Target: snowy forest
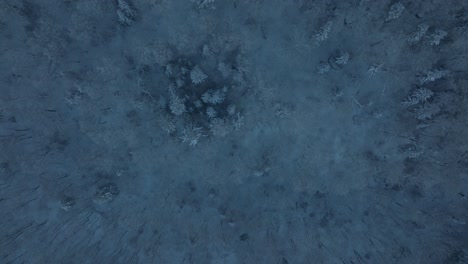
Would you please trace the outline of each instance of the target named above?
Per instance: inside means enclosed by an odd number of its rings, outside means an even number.
[[[3,0],[0,5],[0,264],[164,263],[169,264],[468,264],[468,39],[468,1],[454,0],[119,0]]]

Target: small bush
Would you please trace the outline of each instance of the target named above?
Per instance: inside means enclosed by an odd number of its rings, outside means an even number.
[[[429,29],[429,26],[424,24],[420,25],[419,24],[417,31],[412,34],[408,39],[408,43],[411,45],[413,45],[421,41],[422,39],[426,34]]]
[[[335,63],[338,65],[345,65],[349,62],[350,56],[350,54],[346,52],[340,52],[340,55],[335,58]]]
[[[191,0],[191,2],[195,4],[198,9],[202,9],[209,8],[214,9],[214,6],[215,0]]]
[[[117,0],[117,12],[119,25],[124,26],[130,26],[135,21],[137,14],[135,10],[127,1],[123,0]]]
[[[322,42],[329,38],[328,37],[332,27],[333,23],[332,21],[327,21],[312,37],[313,41],[315,44],[315,45],[319,46],[321,42]]]
[[[419,76],[419,81],[422,85],[423,84],[435,81],[442,78],[447,76],[449,72],[448,70],[438,69],[436,70],[426,71],[420,78]]]
[[[409,96],[402,102],[403,105],[408,106],[412,106],[418,104],[422,102],[425,102],[433,96],[434,94],[431,90],[424,88],[418,88]]]
[[[197,145],[200,139],[200,138],[204,136],[202,127],[200,127],[192,123],[189,123],[184,129],[180,138],[181,139],[183,143],[187,143],[188,145],[193,147]]]
[[[331,70],[331,66],[330,65],[328,62],[322,61],[322,63],[321,61],[317,67],[318,73],[320,74],[324,74],[330,71]]]
[[[208,77],[200,68],[200,67],[197,66],[191,70],[190,73],[190,79],[191,79],[193,84],[198,85],[204,82]]]
[[[177,116],[179,116],[187,112],[187,110],[184,102],[185,100],[181,98],[174,94],[171,96],[170,105],[169,105],[171,113]]]
[[[158,122],[160,127],[165,133],[170,134],[171,134],[176,131],[176,127],[171,117],[166,114],[163,114],[159,117]]]
[[[220,137],[224,137],[228,135],[231,131],[231,128],[225,120],[221,118],[214,118],[210,123],[209,128],[210,126],[210,132],[214,135],[212,136]]]
[[[441,110],[440,106],[438,104],[432,103],[434,104],[425,104],[420,107],[416,110],[416,118],[419,120],[426,120],[431,119],[438,114]]]
[[[243,116],[239,113],[237,113],[235,117],[231,120],[234,130],[238,131],[239,130],[244,126],[244,116]]]
[[[207,107],[206,112],[206,116],[207,114],[208,118],[212,119],[217,117],[218,113],[217,112],[213,107]]]
[[[380,72],[383,67],[383,64],[381,63],[379,64],[374,64],[369,67],[367,71],[368,74],[373,76],[377,74],[379,72]]]
[[[217,105],[223,103],[224,99],[225,100],[227,89],[225,86],[223,89],[217,90],[209,90],[204,93],[201,98],[204,103],[208,104]]]
[[[388,22],[396,19],[400,17],[405,9],[405,6],[400,2],[398,2],[390,6],[390,8],[388,12],[388,15],[385,21]]]
[[[446,31],[437,29],[430,37],[431,38],[430,42],[430,45],[437,46],[440,44],[443,39],[445,39],[448,34]]]

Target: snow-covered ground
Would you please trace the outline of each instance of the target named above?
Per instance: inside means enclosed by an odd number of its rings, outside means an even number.
[[[458,263],[468,264],[468,1],[451,0],[407,1],[337,0],[60,0],[5,0],[0,5],[0,263],[210,263],[215,264],[258,263],[299,264],[306,263]]]

